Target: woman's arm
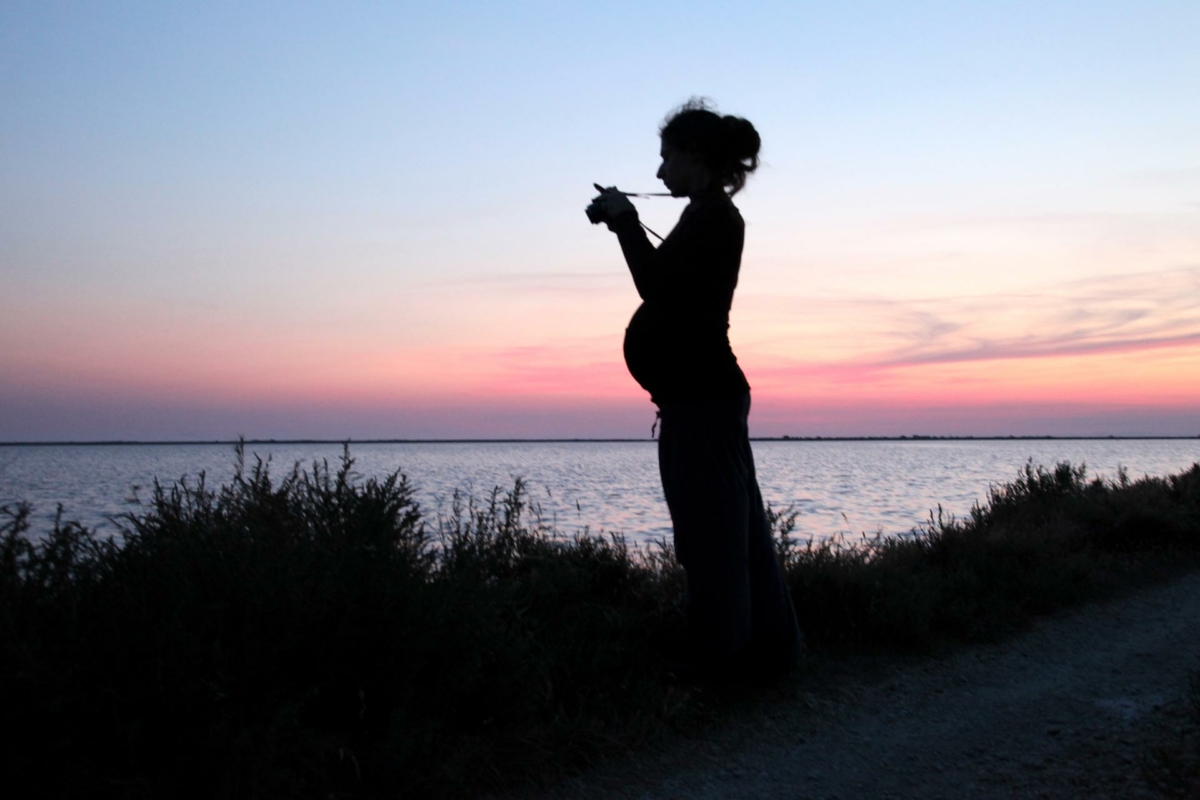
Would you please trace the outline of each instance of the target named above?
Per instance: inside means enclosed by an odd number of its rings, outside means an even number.
[[[648,239],[635,213],[621,215],[609,221],[609,226],[617,235],[636,287],[643,300],[659,299],[668,293],[680,298],[687,294],[694,299],[715,293],[718,297],[731,290],[730,280],[735,281],[743,235],[740,220],[721,205],[710,204],[696,208],[689,207],[664,242],[656,248]]]
[[[646,301],[650,295],[650,276],[655,272],[653,265],[657,251],[650,242],[640,223],[637,211],[626,195],[613,187],[603,188],[597,185],[601,193],[592,203],[601,207],[606,215],[606,223],[609,230],[616,233],[639,295]]]
[[[653,280],[657,250],[649,240],[635,213],[620,215],[609,222],[610,230],[616,233],[639,296],[644,300],[650,299],[658,282]]]

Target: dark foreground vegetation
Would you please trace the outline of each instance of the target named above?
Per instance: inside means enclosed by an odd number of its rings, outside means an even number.
[[[9,746],[0,749],[0,773],[13,796],[248,797],[462,796],[559,776],[675,727],[696,725],[714,691],[684,688],[663,675],[667,645],[681,627],[682,576],[667,546],[636,551],[615,537],[587,534],[563,542],[529,505],[522,485],[480,500],[456,497],[449,510],[431,517],[417,507],[407,478],[358,479],[348,454],[340,465],[315,464],[274,480],[261,461],[244,471],[239,449],[237,478],[214,492],[200,479],[163,488],[122,522],[123,534],[113,540],[62,520],[46,533],[30,531],[28,507],[6,508],[0,521],[0,703]],[[1031,617],[1195,563],[1200,551],[1200,464],[1177,476],[1108,482],[1087,479],[1083,468],[1063,463],[1051,470],[1029,466],[962,521],[936,518],[910,536],[827,543],[795,539],[793,513],[772,514],[807,641],[815,651],[920,650],[948,642],[996,637]]]

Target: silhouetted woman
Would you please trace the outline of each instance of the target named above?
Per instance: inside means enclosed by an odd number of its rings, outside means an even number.
[[[642,302],[625,331],[624,354],[629,371],[658,407],[661,424],[658,447],[661,480],[674,527],[675,550],[687,576],[687,635],[685,648],[672,663],[672,670],[714,674],[734,672],[778,672],[799,660],[803,641],[774,547],[748,440],[749,386],[728,342],[728,320],[743,250],[744,222],[731,200],[757,166],[761,138],[748,120],[715,114],[703,101],[692,100],[671,114],[660,128],[662,163],[657,174],[673,196],[691,200],[673,230],[657,248],[647,239],[631,201],[611,187],[596,200],[618,239]]]

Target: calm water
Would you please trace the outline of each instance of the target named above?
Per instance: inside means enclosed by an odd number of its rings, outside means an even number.
[[[820,538],[837,533],[907,533],[939,505],[959,517],[986,496],[989,485],[1011,481],[1028,459],[1049,466],[1061,461],[1086,464],[1090,474],[1113,477],[1121,465],[1134,477],[1175,473],[1200,460],[1200,440],[1162,440],[792,442],[753,442],[763,497],[775,506],[794,505],[799,512],[798,532]],[[483,496],[493,487],[510,488],[518,475],[526,480],[532,499],[568,534],[587,525],[593,530],[619,531],[638,541],[670,534],[670,523],[660,489],[654,441],[597,443],[429,443],[353,445],[358,473],[378,476],[401,468],[415,483],[422,506],[433,511],[457,488]],[[132,509],[127,501],[135,492],[146,498],[155,476],[165,483],[205,471],[211,487],[229,480],[235,465],[232,445],[58,446],[0,446],[0,504],[25,499],[34,505],[36,518],[48,524],[60,502],[67,518],[113,529],[106,517]],[[340,457],[341,445],[249,445],[248,452],[271,458],[278,475],[297,461]]]

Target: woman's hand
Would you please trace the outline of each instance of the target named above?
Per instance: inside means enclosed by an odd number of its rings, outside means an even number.
[[[630,214],[637,219],[637,210],[630,200],[615,187],[609,187],[602,190],[596,201],[605,212],[607,223],[611,231],[613,222],[619,218]]]

